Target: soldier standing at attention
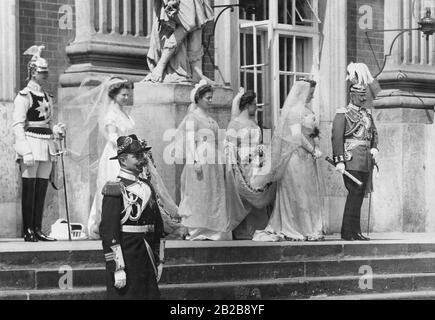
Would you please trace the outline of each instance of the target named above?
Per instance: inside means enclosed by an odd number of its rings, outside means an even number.
[[[354,84],[350,88],[350,104],[345,108],[339,109],[333,123],[332,134],[332,141],[334,160],[337,170],[343,174],[345,170],[355,177],[363,183],[361,187],[344,175],[344,184],[349,193],[347,197],[344,213],[341,234],[342,239],[348,241],[361,240],[365,241],[370,240],[362,235],[360,225],[361,209],[365,195],[367,189],[371,188],[370,179],[376,159],[378,155],[378,135],[376,127],[371,114],[367,109],[372,107],[372,103],[367,98],[368,85]]]
[[[23,54],[32,56],[28,66],[28,85],[19,92],[14,102],[13,121],[12,127],[15,138],[15,149],[22,177],[22,204],[23,234],[25,242],[50,241],[56,241],[45,235],[42,231],[42,223],[45,199],[49,181],[53,168],[53,162],[57,160],[57,148],[55,140],[65,134],[65,127],[63,123],[53,126],[53,106],[51,96],[41,88],[48,79],[48,62],[40,56],[44,46],[33,46]]]
[[[121,137],[117,140],[118,150],[118,155],[110,160],[118,160],[121,167],[117,181],[107,183],[103,190],[102,218],[100,227],[100,231],[106,262],[107,293],[109,300],[155,300],[160,299],[158,284],[163,266],[159,253],[161,239],[163,235],[163,223],[155,192],[150,182],[139,177],[143,171],[144,167],[149,160],[145,154],[150,148],[144,142],[139,140],[135,135]]]

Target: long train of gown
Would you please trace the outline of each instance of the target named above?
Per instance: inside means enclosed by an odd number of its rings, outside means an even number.
[[[297,241],[310,240],[317,240],[323,238],[323,227],[322,212],[323,208],[320,193],[318,172],[316,162],[308,152],[300,146],[292,154],[287,165],[282,179],[278,181],[276,198],[273,212],[267,227],[262,231],[257,231],[254,237],[254,241],[272,241],[293,240]]]

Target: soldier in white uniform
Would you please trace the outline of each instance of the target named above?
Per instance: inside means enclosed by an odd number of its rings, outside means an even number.
[[[41,52],[44,47],[33,46],[23,54],[32,56],[31,60],[28,65],[28,84],[17,96],[14,102],[13,123],[13,132],[15,136],[15,149],[22,176],[22,200],[23,234],[25,242],[50,241],[55,241],[44,234],[41,229],[45,198],[51,173],[53,168],[53,163],[56,159],[57,150],[55,140],[64,134],[64,125],[60,123],[53,127],[53,106],[51,96],[44,91],[41,86],[48,79],[48,65],[46,60],[41,57]]]

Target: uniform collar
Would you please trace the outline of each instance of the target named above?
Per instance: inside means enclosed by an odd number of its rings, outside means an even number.
[[[42,88],[39,84],[32,80],[30,80],[27,86],[31,92],[42,94],[43,92]]]
[[[349,108],[356,111],[360,111],[367,110],[363,107],[360,107],[355,105],[351,103],[349,103]]]
[[[139,179],[135,174],[130,171],[123,168],[122,167],[118,176],[118,177],[124,179],[134,182],[138,181]]]

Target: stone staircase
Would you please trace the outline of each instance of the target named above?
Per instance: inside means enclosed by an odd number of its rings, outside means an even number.
[[[352,299],[356,300],[373,299],[435,299],[435,242],[387,241],[353,242],[328,241],[319,243],[285,243],[221,242],[168,242],[166,252],[166,265],[160,286],[163,298],[173,300],[239,300],[254,299],[271,300],[310,299]],[[6,243],[0,244],[0,299],[48,300],[53,299],[100,300],[105,298],[104,266],[99,242],[89,242],[85,244],[39,244],[18,244],[18,250],[6,249]],[[72,288],[67,285],[68,275],[72,276]],[[373,271],[373,277],[365,273],[369,270]],[[71,274],[64,274],[67,269],[72,270]]]

